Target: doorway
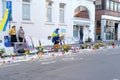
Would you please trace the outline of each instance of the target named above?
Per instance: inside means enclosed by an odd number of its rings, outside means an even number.
[[[83,28],[83,26],[78,25],[74,25],[73,28],[73,34],[74,40],[75,38],[78,42],[80,37],[80,31],[79,33],[80,28]]]
[[[118,23],[115,23],[115,40],[118,40]]]

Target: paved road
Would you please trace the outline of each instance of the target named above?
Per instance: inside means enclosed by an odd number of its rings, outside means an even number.
[[[113,49],[101,50],[90,52],[88,51],[77,54],[64,56],[53,58],[41,59],[37,61],[33,61],[18,63],[10,65],[1,66],[0,69],[0,80],[120,80],[120,49],[116,48],[118,49]]]

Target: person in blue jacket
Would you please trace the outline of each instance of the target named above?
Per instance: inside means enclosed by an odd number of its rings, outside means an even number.
[[[54,45],[59,43],[59,37],[60,39],[59,34],[59,28],[55,28],[57,29],[53,31],[52,36],[52,41],[54,44]]]

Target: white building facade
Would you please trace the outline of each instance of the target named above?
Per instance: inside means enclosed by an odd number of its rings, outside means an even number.
[[[18,30],[20,26],[23,26],[25,33],[25,35],[27,35],[39,38],[39,39],[48,38],[48,36],[51,36],[52,32],[57,28],[63,29],[64,30],[66,34],[65,33],[66,38],[69,37],[74,38],[77,42],[79,39],[79,33],[78,31],[81,26],[83,27],[83,29],[84,34],[83,39],[84,43],[88,38],[89,36],[94,42],[95,26],[95,7],[92,1],[88,0],[11,0],[12,2],[12,20],[9,22],[8,27],[9,25],[11,26],[15,25],[17,29]],[[80,6],[83,6],[87,8],[88,13],[89,17],[88,19],[80,18],[78,18],[74,17],[75,9]],[[5,10],[5,4],[6,0],[0,0],[0,21],[1,23]],[[0,39],[2,39],[3,41],[4,36],[9,34],[8,33],[9,27],[6,28],[8,29],[4,32],[0,32]],[[76,25],[80,27],[75,28]]]

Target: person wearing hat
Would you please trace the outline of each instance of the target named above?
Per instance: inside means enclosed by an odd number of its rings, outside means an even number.
[[[18,36],[19,42],[23,42],[24,38],[24,31],[21,25],[20,28],[18,31]]]

